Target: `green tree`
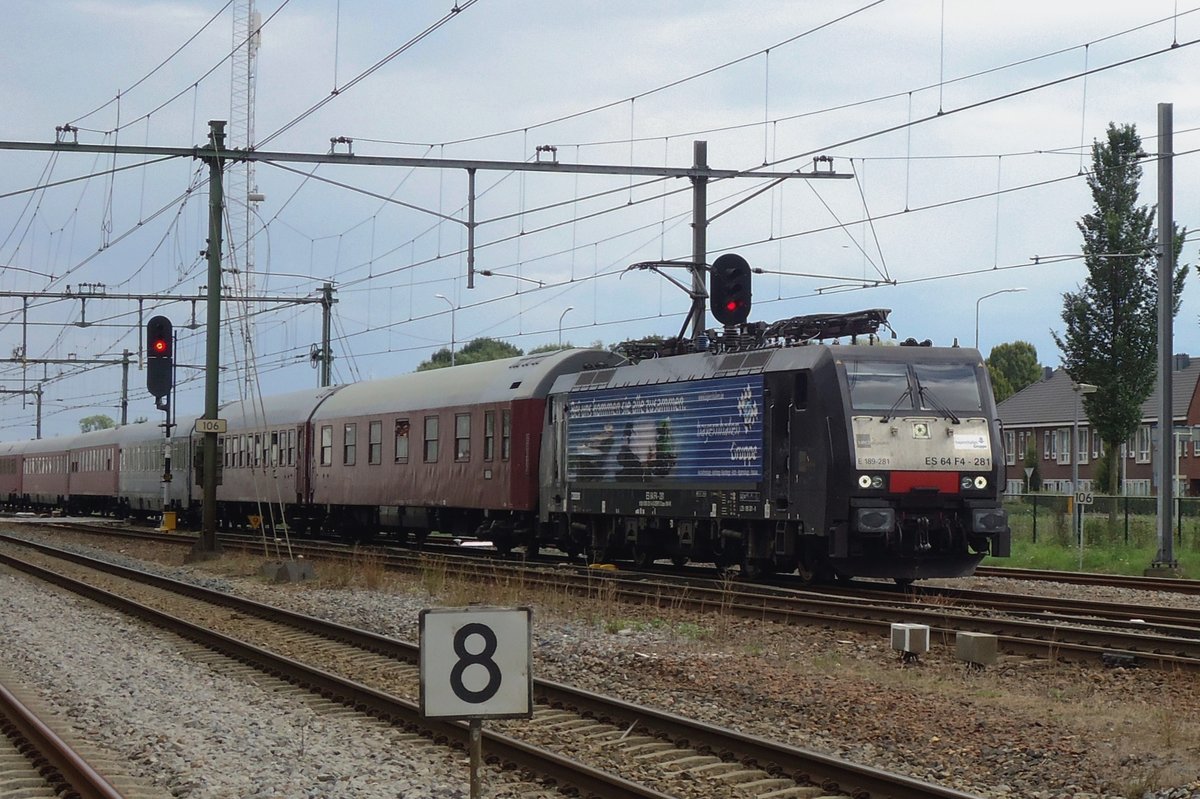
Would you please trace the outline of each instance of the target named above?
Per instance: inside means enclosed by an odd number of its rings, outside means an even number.
[[[86,433],[98,430],[112,428],[116,426],[114,420],[109,416],[102,414],[97,414],[82,418],[79,422],[80,429],[82,433]]]
[[[1097,392],[1084,397],[1084,409],[1094,431],[1101,436],[1107,451],[1115,451],[1133,433],[1140,421],[1140,407],[1154,389],[1156,369],[1157,291],[1155,209],[1138,203],[1138,187],[1142,172],[1140,160],[1146,157],[1134,125],[1109,125],[1106,141],[1092,144],[1092,170],[1087,179],[1095,209],[1076,224],[1083,236],[1083,257],[1089,276],[1079,291],[1064,293],[1062,319],[1066,326],[1064,334],[1052,333],[1063,356],[1064,368],[1074,381],[1097,385]],[[1185,230],[1176,228],[1173,254],[1175,313],[1188,267],[1178,265]],[[1109,460],[1109,485],[1116,485],[1116,458]]]
[[[524,354],[522,350],[509,343],[491,338],[483,337],[472,340],[455,353],[453,359],[456,366],[518,356]],[[417,372],[451,366],[451,353],[448,347],[434,353],[430,359],[418,365]]]
[[[1015,393],[1012,388],[1006,376],[1001,372],[994,370],[990,364],[987,364],[989,375],[995,402],[1000,403]]]
[[[1042,367],[1038,362],[1036,348],[1029,343],[1022,340],[998,345],[993,348],[987,359],[986,364],[992,381],[997,403],[1041,379]]]
[[[556,352],[560,350],[573,348],[575,346],[569,342],[564,342],[563,344],[553,343],[548,343],[532,348],[527,352],[531,355],[548,352]]]
[[[1119,449],[1107,448],[1095,463],[1093,468],[1094,490],[1100,494],[1117,494],[1115,482],[1113,482],[1117,469]]]

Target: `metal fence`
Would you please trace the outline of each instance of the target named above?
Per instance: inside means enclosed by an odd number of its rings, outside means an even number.
[[[1082,530],[1085,545],[1121,545],[1141,547],[1157,544],[1157,498],[1153,496],[1107,496],[1095,495],[1093,505],[1082,505]],[[1071,496],[1058,494],[1032,493],[1005,495],[1004,506],[1008,512],[1014,540],[1040,541],[1072,546],[1078,543],[1072,531],[1070,509]],[[1174,538],[1177,547],[1200,551],[1200,497],[1185,497],[1175,499]]]

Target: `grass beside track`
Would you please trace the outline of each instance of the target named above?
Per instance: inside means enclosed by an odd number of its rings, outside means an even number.
[[[1005,502],[1013,534],[1011,558],[985,558],[984,565],[1072,571],[1079,570],[1079,545],[1071,529],[1071,518],[1067,510],[1066,497],[1028,495]],[[1151,498],[1135,498],[1142,503],[1136,509],[1152,512],[1126,513],[1120,498],[1104,498],[1118,502],[1115,518],[1111,520],[1106,508],[1099,504],[1094,508],[1100,512],[1085,513],[1083,517],[1083,571],[1107,574],[1140,576],[1158,555],[1157,527]],[[1173,539],[1173,554],[1185,578],[1200,579],[1200,506],[1191,498],[1182,503]]]

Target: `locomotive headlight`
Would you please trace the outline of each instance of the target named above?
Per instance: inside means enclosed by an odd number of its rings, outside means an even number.
[[[974,478],[974,487],[979,490],[985,489],[988,485],[988,481],[986,477],[982,475],[979,475]]]
[[[884,477],[880,475],[875,475],[861,474],[858,479],[858,484],[861,489],[868,489],[881,490],[884,486]]]

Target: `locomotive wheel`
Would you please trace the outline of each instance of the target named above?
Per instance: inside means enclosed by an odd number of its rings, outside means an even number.
[[[676,568],[680,568],[687,564],[689,560],[688,556],[681,554],[671,556],[671,562]]]
[[[806,585],[810,585],[818,581],[818,569],[809,565],[804,559],[801,559],[798,564],[796,572],[801,582]]]
[[[741,574],[744,579],[753,580],[757,580],[761,579],[771,571],[769,562],[759,559],[744,558],[741,564]]]

